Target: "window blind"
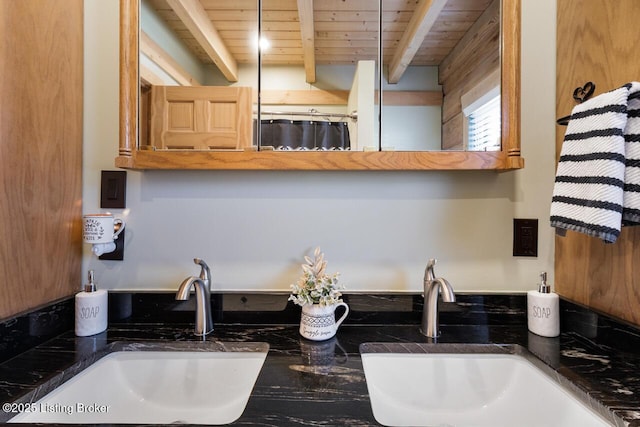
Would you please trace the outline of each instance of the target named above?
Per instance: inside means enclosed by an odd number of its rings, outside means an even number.
[[[468,150],[473,151],[499,151],[501,147],[501,108],[499,95],[492,98],[472,112],[468,117]]]

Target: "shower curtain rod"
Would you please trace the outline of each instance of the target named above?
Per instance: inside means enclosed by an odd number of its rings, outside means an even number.
[[[295,116],[299,116],[326,117],[345,118],[349,118],[353,120],[357,120],[357,112],[354,111],[352,114],[330,113],[324,113],[316,111],[302,112],[298,111],[294,112],[274,111],[261,111],[261,116],[278,115]],[[258,114],[255,111],[254,114]]]

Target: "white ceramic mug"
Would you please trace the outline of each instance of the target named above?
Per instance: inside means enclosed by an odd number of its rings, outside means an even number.
[[[83,216],[83,239],[86,243],[95,244],[109,243],[114,241],[124,229],[125,223],[122,219],[116,218],[111,214],[88,214]],[[116,226],[119,226],[116,232]]]

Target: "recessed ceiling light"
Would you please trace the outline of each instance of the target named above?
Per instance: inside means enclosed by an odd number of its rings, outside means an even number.
[[[269,40],[266,37],[262,36],[259,40],[259,49],[260,47],[261,51],[264,51],[270,48],[271,44]]]

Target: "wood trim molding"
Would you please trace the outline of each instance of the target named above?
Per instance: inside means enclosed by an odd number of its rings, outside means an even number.
[[[441,91],[384,91],[383,106],[441,106],[443,102],[443,95]],[[376,103],[378,103],[378,92],[376,92]]]
[[[521,61],[520,49],[521,41],[521,0],[502,0],[501,51],[501,79],[502,127],[501,131],[502,139],[502,150],[508,152],[509,162],[508,168],[524,168],[524,159],[520,156],[521,120],[521,83],[520,79]]]
[[[349,91],[341,90],[262,90],[261,95],[261,101],[263,105],[346,105],[348,101]]]
[[[506,155],[501,152],[470,152],[458,151],[452,152],[362,151],[325,152],[306,151],[302,152],[290,151],[212,151],[180,151],[176,150],[166,151],[142,150],[136,152],[133,158],[123,157],[116,159],[116,166],[133,169],[208,169],[235,170],[387,170],[391,169],[414,170],[467,170],[488,169],[505,170],[508,166]]]
[[[120,0],[120,106],[119,111],[120,123],[119,156],[130,157],[137,147],[138,129],[138,107],[140,82],[139,81],[139,30],[139,0]]]
[[[336,91],[318,90],[263,90],[261,96],[262,105],[347,105],[348,101],[349,91],[335,90]],[[385,91],[384,96],[384,105],[391,106],[421,106],[442,105],[443,96],[441,91]],[[375,102],[378,103],[378,93],[376,90],[376,97]]]

